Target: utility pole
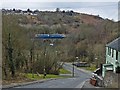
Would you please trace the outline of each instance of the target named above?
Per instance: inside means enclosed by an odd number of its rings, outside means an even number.
[[[73,62],[73,72],[72,76],[74,77],[74,59]]]
[[[33,48],[31,48],[30,51],[30,57],[31,65],[33,66]],[[32,66],[31,69],[32,77],[34,77],[33,72],[33,68]]]
[[[32,78],[34,78],[34,38],[33,41],[32,52],[33,56],[32,61]]]
[[[8,55],[10,62],[10,68],[12,76],[13,78],[15,75],[15,68],[13,58],[13,49],[11,43],[11,34],[9,32],[8,45]]]
[[[32,78],[34,78],[34,70],[33,72],[34,65],[33,60],[34,62],[34,39],[33,42],[30,52],[31,60],[31,66],[32,64],[31,70],[32,74]]]
[[[45,45],[46,41],[44,41],[45,46],[44,51],[44,63],[43,74],[44,74],[43,78],[47,77],[46,76],[46,68],[45,64],[46,58],[46,43]]]

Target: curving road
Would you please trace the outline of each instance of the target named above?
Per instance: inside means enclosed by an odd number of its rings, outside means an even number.
[[[72,78],[66,78],[53,80],[42,82],[44,83],[37,83],[29,85],[28,85],[17,87],[14,88],[81,88],[83,84],[83,82],[87,80],[89,77],[90,79],[91,74],[86,72],[84,72],[80,70],[75,67],[75,76]],[[72,72],[73,69],[71,64],[65,63],[63,67],[68,70]]]

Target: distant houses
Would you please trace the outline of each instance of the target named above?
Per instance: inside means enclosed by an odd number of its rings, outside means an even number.
[[[35,16],[39,14],[41,12],[39,10],[35,10],[33,11],[29,9],[25,10],[15,9],[16,8],[12,9],[2,9],[2,12],[7,15],[11,14],[22,15],[31,15]],[[72,10],[68,11],[70,10],[64,11],[66,10],[60,11],[59,7],[58,9],[57,7],[55,12],[60,13],[65,13],[67,15],[71,16],[75,14],[76,13]],[[49,11],[44,11],[47,12],[51,12]]]
[[[39,11],[38,10],[32,11],[29,9],[28,9],[25,11],[23,11],[19,9],[12,9],[14,10],[10,9],[11,10],[6,9],[2,9],[2,13],[6,14],[7,15],[11,14],[20,15],[31,15],[36,16],[37,15]]]
[[[103,63],[102,76],[105,77],[106,71],[112,71],[114,73],[120,73],[120,37],[116,39],[106,45],[106,62],[104,65]]]

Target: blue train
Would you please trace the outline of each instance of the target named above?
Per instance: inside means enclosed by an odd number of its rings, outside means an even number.
[[[35,37],[37,39],[61,39],[67,37],[63,34],[36,34]]]

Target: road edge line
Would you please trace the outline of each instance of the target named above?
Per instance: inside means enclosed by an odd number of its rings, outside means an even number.
[[[28,85],[38,83],[42,83],[46,81],[55,80],[56,80],[56,78],[53,78],[49,79],[45,79],[36,81],[23,83],[18,83],[15,85],[8,85],[2,86],[2,89],[7,89],[16,87]]]
[[[80,84],[75,87],[76,88],[83,88],[83,87],[87,80],[88,81],[90,79],[87,79]]]

